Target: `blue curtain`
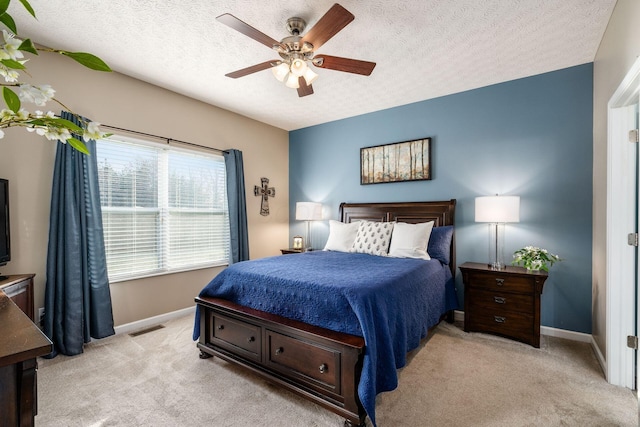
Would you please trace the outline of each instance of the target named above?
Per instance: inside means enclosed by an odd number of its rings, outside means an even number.
[[[70,145],[58,142],[53,178],[46,274],[44,332],[54,343],[54,351],[48,357],[54,357],[58,354],[75,355],[83,352],[83,345],[93,338],[102,338],[114,334],[112,309],[105,253],[96,156],[96,143],[92,140],[85,144],[92,155],[85,155],[73,149]],[[60,116],[79,125],[79,121],[71,114],[64,112]]]
[[[229,263],[231,264],[242,261],[249,260],[248,231],[247,224],[246,203],[244,175],[242,152],[238,150],[233,149],[224,152],[224,156],[227,176],[227,192],[229,213],[230,233],[230,250]]]

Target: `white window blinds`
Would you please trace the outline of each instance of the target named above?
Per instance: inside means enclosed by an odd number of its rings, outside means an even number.
[[[134,140],[118,136],[113,136],[107,139],[97,141],[97,155],[101,201],[108,272],[111,282],[159,274],[227,264],[229,252],[229,234],[225,166],[223,156]]]

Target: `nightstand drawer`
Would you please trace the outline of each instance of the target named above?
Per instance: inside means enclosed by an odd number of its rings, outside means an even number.
[[[471,288],[480,288],[492,291],[511,292],[529,293],[533,294],[534,289],[532,282],[529,278],[490,272],[486,273],[474,273],[468,284]]]
[[[531,341],[534,327],[533,316],[527,313],[509,312],[502,310],[483,310],[475,313],[468,328],[469,331],[476,331],[493,333],[527,342]]]
[[[486,310],[499,310],[532,313],[534,309],[534,296],[527,294],[520,294],[495,291],[489,291],[481,289],[474,289],[472,288],[468,290],[468,296],[471,300],[472,309],[476,307]]]

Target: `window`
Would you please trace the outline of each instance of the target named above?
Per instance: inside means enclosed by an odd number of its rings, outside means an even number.
[[[97,159],[108,274],[111,282],[172,272],[189,270],[227,264],[229,252],[229,235],[225,164],[222,156],[203,152],[187,150],[118,136],[112,136],[107,139],[97,141]]]

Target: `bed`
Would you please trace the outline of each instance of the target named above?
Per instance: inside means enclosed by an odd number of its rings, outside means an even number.
[[[368,223],[381,230],[393,223],[396,229],[419,226],[434,221],[428,248],[430,260],[333,251],[317,251],[266,258],[234,264],[223,271],[207,285],[196,299],[196,318],[194,336],[202,358],[215,356],[240,365],[344,417],[346,426],[364,426],[367,414],[375,426],[375,396],[381,392],[393,390],[397,385],[397,369],[406,365],[406,353],[416,348],[434,326],[445,317],[452,321],[452,310],[457,307],[454,285],[455,269],[455,249],[453,231],[456,200],[447,201],[392,203],[341,203],[340,208],[341,223],[361,227]]]

